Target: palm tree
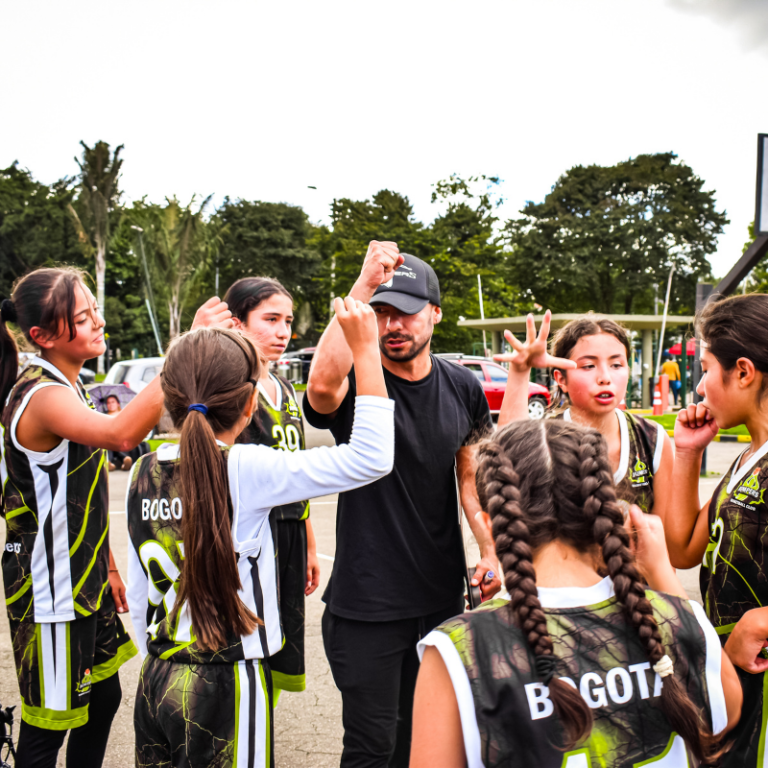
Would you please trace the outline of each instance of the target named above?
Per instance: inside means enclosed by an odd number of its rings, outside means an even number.
[[[124,145],[118,146],[111,157],[109,143],[99,141],[91,148],[81,141],[83,152],[82,162],[75,158],[80,170],[79,181],[79,201],[81,210],[80,215],[70,203],[68,209],[74,223],[82,250],[88,258],[95,257],[97,301],[103,312],[105,304],[104,285],[105,287],[106,255],[110,237],[110,226],[109,215],[116,207],[119,197],[117,182],[123,160],[118,157]],[[102,355],[98,359],[98,373],[104,373],[104,359]]]
[[[147,203],[143,200],[135,203],[128,213],[128,219],[142,228],[154,286],[167,303],[169,314],[169,338],[173,338],[180,333],[181,317],[187,297],[198,280],[202,278],[209,255],[216,244],[208,225],[203,218],[203,213],[211,198],[206,198],[197,210],[193,210],[194,198],[184,207],[175,197],[166,199],[165,207]]]

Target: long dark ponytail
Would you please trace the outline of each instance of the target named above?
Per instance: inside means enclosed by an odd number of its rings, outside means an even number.
[[[598,431],[558,420],[514,422],[481,446],[476,482],[483,504],[491,516],[497,552],[505,574],[505,583],[510,596],[510,606],[535,656],[537,672],[549,687],[551,700],[564,727],[568,748],[590,735],[593,714],[584,700],[570,685],[553,676],[554,664],[543,661],[554,652],[539,598],[531,551],[554,539],[561,539],[584,552],[597,545],[629,624],[635,628],[649,661],[655,665],[665,654],[661,636],[631,551],[622,511],[618,505],[604,438]],[[673,674],[664,678],[660,706],[673,730],[681,735],[700,763],[710,765],[719,757],[718,742],[678,679]]]
[[[4,403],[17,377],[18,371],[18,347],[8,324],[15,324],[30,344],[34,344],[29,331],[36,326],[51,334],[68,332],[70,341],[76,336],[74,313],[76,301],[75,289],[79,285],[84,287],[84,274],[75,268],[42,268],[34,271],[22,277],[15,283],[11,296],[0,303],[0,406]]]
[[[235,332],[212,328],[196,330],[181,336],[170,346],[162,374],[162,384],[166,406],[176,427],[181,429],[179,466],[183,515],[182,531],[185,553],[176,605],[170,620],[175,621],[181,604],[187,601],[193,626],[201,647],[213,650],[225,644],[229,634],[249,635],[261,621],[239,598],[238,591],[241,587],[232,540],[228,480],[226,462],[216,442],[215,434],[232,429],[245,409],[254,391],[259,374],[259,363],[254,347]],[[188,408],[194,404],[202,404],[208,413]]]

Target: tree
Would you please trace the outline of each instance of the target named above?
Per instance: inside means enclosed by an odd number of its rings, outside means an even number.
[[[16,279],[36,268],[66,264],[84,266],[84,260],[78,247],[76,234],[67,210],[73,196],[68,179],[62,179],[49,186],[35,180],[29,171],[18,168],[18,163],[14,162],[11,166],[0,171],[0,296],[9,296]]]
[[[718,236],[729,219],[715,208],[714,192],[703,190],[703,181],[672,153],[639,156],[611,167],[577,166],[564,173],[542,203],[529,202],[521,212],[524,217],[508,222],[505,229],[510,277],[533,299],[556,312],[582,312],[590,309],[606,313],[650,310],[654,283],[664,284],[672,264],[676,268],[672,307],[676,313],[694,308],[696,282],[711,274],[707,255],[716,251]]]
[[[203,277],[210,260],[211,237],[207,230],[208,224],[203,217],[204,210],[210,201],[210,196],[194,211],[194,198],[184,207],[175,197],[167,198],[165,207],[148,203],[142,199],[127,210],[125,226],[136,225],[143,229],[143,239],[153,288],[165,303],[168,313],[169,338],[173,339],[181,330],[182,313],[190,293]]]
[[[105,307],[104,289],[106,269],[106,255],[110,237],[110,214],[117,205],[120,195],[117,184],[122,162],[119,158],[123,145],[118,146],[112,157],[108,143],[99,141],[91,148],[81,141],[83,149],[83,161],[74,158],[80,169],[79,197],[77,207],[70,205],[68,209],[75,224],[82,250],[86,257],[95,259],[97,301],[100,307]],[[98,372],[103,373],[103,355],[98,362]]]

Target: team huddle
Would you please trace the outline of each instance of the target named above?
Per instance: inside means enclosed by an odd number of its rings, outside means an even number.
[[[530,315],[525,342],[507,333],[509,377],[496,429],[481,385],[471,370],[430,354],[433,326],[442,320],[439,282],[430,264],[374,240],[350,295],[334,300],[334,316],[316,347],[302,413],[313,426],[331,430],[337,445],[305,450],[301,404],[291,384],[268,370],[290,341],[294,302],[285,287],[268,278],[243,278],[198,310],[191,330],[170,343],[161,374],[114,417],[99,413],[78,378],[84,362],[104,353],[103,318],[80,272],[67,269],[39,269],[21,278],[0,308],[0,476],[7,535],[1,566],[22,707],[16,766],[53,768],[68,733],[67,766],[101,766],[122,693],[118,668],[137,653],[143,658],[134,709],[136,766],[274,766],[273,712],[280,692],[306,689],[304,642],[305,598],[319,587],[320,571],[308,500],[338,493],[335,559],[325,593],[322,629],[325,652],[343,703],[343,767],[558,768],[719,765],[746,768],[768,766],[768,509],[763,495],[768,484],[768,294],[744,295],[709,304],[695,319],[702,363],[701,402],[680,410],[672,442],[662,426],[618,408],[627,390],[632,346],[626,330],[608,318],[585,314],[549,336],[549,312],[538,332]],[[140,457],[132,469],[126,498],[129,567],[123,580],[110,547],[107,451],[130,452],[158,422],[165,407],[180,438]],[[752,439],[705,503],[698,497],[702,454],[719,430],[745,424]],[[527,418],[528,381],[532,368],[551,368],[556,385],[552,414],[538,422]],[[688,598],[674,570],[700,565],[703,606]],[[468,572],[460,526],[463,513],[477,541],[481,560]],[[39,351],[20,374],[15,333]],[[479,588],[483,604],[464,612],[466,586]],[[120,618],[130,611],[135,644]]]

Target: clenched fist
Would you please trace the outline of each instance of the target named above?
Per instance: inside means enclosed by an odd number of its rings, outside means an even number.
[[[400,253],[396,243],[387,241],[380,242],[375,240],[370,242],[361,273],[356,285],[362,290],[355,295],[365,295],[366,300],[370,299],[377,288],[382,284],[390,280],[397,269],[403,262],[403,257]]]

